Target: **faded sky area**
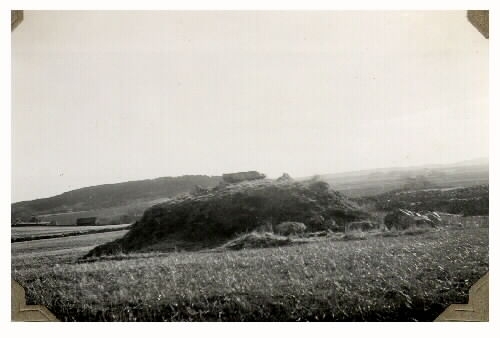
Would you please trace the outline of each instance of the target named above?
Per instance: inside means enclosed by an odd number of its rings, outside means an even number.
[[[12,200],[17,201],[50,196],[80,187],[122,181],[188,174],[220,175],[225,172],[259,170],[272,177],[286,172],[295,177],[372,168],[448,163],[488,156],[488,42],[467,20],[465,11],[425,12],[69,12],[26,11],[22,22],[12,34]]]

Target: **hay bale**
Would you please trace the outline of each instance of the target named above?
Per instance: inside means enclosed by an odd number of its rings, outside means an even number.
[[[288,221],[290,222],[283,222],[275,226],[274,229],[276,233],[287,236],[297,234],[304,233],[307,228],[304,223],[298,222],[292,222]]]
[[[356,222],[351,222],[346,225],[345,230],[346,233],[355,231],[359,231],[364,232],[376,229],[376,228],[375,224],[369,221],[354,221]]]

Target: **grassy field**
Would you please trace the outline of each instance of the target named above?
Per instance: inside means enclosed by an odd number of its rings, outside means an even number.
[[[11,227],[11,242],[15,242],[38,239],[44,239],[62,237],[73,235],[81,235],[86,234],[122,230],[131,226],[129,224],[121,224],[117,225],[95,226],[38,226],[16,227]]]
[[[412,235],[371,237],[364,240],[336,240],[325,238],[312,243],[265,249],[248,249],[237,251],[220,251],[133,254],[104,257],[92,262],[76,262],[90,247],[115,238],[120,232],[80,236],[64,239],[12,244],[12,276],[26,288],[29,304],[45,304],[59,319],[67,321],[105,321],[109,320],[134,321],[197,321],[201,320],[250,321],[314,321],[433,320],[449,303],[467,303],[468,288],[488,271],[488,228],[476,229],[445,229]]]
[[[49,239],[18,242],[11,244],[12,263],[13,268],[17,266],[37,268],[51,267],[55,264],[66,263],[72,263],[91,249],[96,246],[121,237],[129,230],[116,231],[103,233],[82,235],[69,237],[64,237]]]

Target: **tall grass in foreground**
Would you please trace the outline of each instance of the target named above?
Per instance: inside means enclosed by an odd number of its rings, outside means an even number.
[[[488,270],[488,229],[461,229],[424,233],[412,236],[384,237],[371,237],[361,241],[333,241],[328,239],[311,243],[284,247],[217,252],[202,252],[162,254],[134,254],[84,263],[68,262],[68,257],[60,257],[60,261],[48,260],[39,263],[20,260],[13,262],[13,277],[26,288],[28,301],[33,304],[45,304],[60,320],[73,321],[145,321],[180,320],[184,321],[217,320],[235,321],[360,320],[432,320],[451,303],[466,303],[469,287]]]

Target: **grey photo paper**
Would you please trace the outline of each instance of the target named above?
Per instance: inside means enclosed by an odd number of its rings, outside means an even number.
[[[321,321],[333,322],[488,321],[489,219],[489,10],[415,11],[191,11],[21,10],[11,11],[12,166],[11,245],[12,321],[269,322]]]

